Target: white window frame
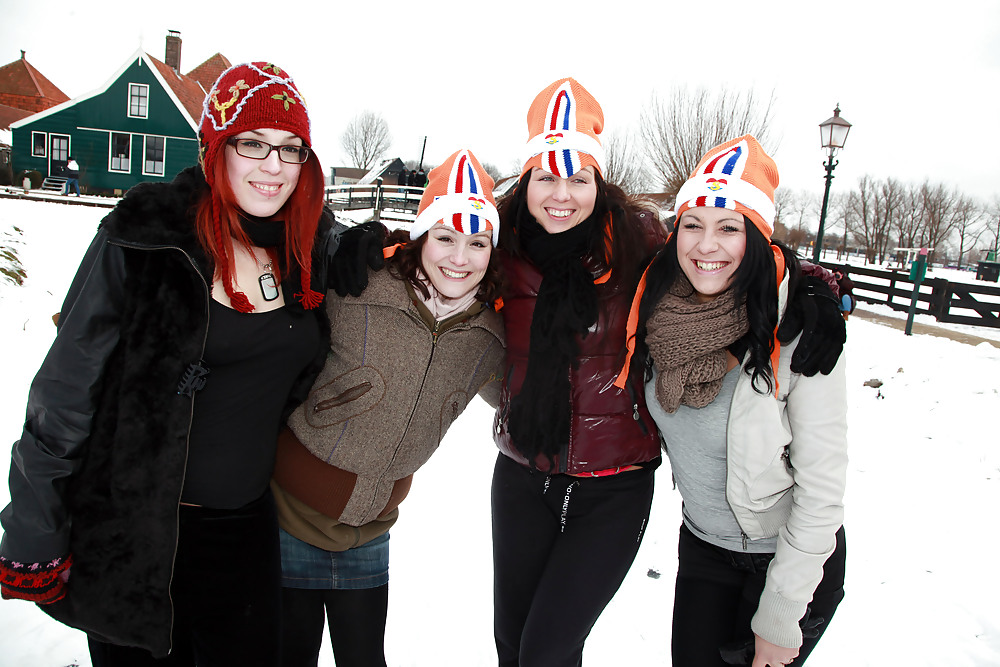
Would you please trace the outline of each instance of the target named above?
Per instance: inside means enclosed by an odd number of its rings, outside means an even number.
[[[127,106],[126,110],[128,118],[148,118],[149,110],[149,84],[128,83],[128,87]],[[132,110],[133,90],[144,89],[145,95],[145,113],[141,114],[133,114]]]
[[[166,144],[166,137],[161,135],[143,135],[142,171],[142,175],[159,176],[164,176],[165,170]],[[161,161],[159,162],[160,168],[160,172],[152,171],[147,171],[147,161],[146,157],[147,153],[147,143],[150,138],[155,138],[162,139],[163,143],[163,155]]]
[[[31,157],[36,158],[48,158],[48,135],[44,132],[31,131]],[[35,139],[36,135],[41,135],[43,152],[39,154],[35,152],[36,141]]]
[[[108,133],[108,143],[109,147],[108,156],[108,171],[112,173],[131,173],[132,138],[131,133],[123,132],[112,132]],[[128,169],[114,168],[113,165],[114,155],[113,151],[114,145],[114,135],[120,135],[127,136],[129,140],[128,145],[128,152],[126,157]]]

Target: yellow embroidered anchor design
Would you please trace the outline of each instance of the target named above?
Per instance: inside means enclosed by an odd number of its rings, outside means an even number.
[[[231,95],[230,101],[221,104],[217,99],[218,91],[213,91],[211,100],[216,110],[220,112],[220,118],[223,125],[226,123],[226,111],[236,103],[240,96],[240,91],[251,88],[242,78],[229,88]]]

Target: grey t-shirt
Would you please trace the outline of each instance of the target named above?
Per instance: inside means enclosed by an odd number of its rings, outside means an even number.
[[[744,547],[743,533],[726,498],[727,462],[727,427],[730,408],[740,370],[739,365],[725,375],[722,388],[714,401],[702,408],[693,408],[682,404],[675,413],[666,413],[655,396],[656,371],[645,387],[647,407],[658,428],[669,458],[675,483],[682,496],[683,521],[695,535],[709,543],[728,550],[755,553],[773,553],[776,548],[776,538],[753,540],[747,539]]]

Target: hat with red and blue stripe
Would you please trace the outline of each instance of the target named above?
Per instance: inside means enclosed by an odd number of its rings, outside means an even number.
[[[491,231],[493,246],[497,245],[500,222],[492,192],[495,182],[486,172],[471,151],[464,149],[456,152],[429,173],[427,182],[410,235],[411,239],[417,239],[435,224],[442,224],[450,227],[461,233],[469,235]]]
[[[774,193],[779,181],[778,171],[775,163],[752,135],[748,134],[724,143],[712,149],[705,155],[689,178],[680,189],[676,198],[675,211],[677,221],[683,212],[691,208],[702,207],[724,208],[736,211],[747,216],[767,239],[771,239],[776,211],[774,203]]]
[[[553,83],[537,95],[530,107],[527,116],[529,139],[524,150],[522,175],[536,166],[561,178],[567,178],[590,165],[603,174],[605,162],[605,155],[599,136],[603,130],[604,118],[601,106],[587,90],[573,78],[564,78]]]

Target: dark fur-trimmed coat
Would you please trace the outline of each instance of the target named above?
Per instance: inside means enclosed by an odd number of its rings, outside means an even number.
[[[179,383],[189,365],[202,359],[206,339],[213,265],[197,241],[193,224],[194,207],[207,186],[199,169],[191,167],[166,184],[143,184],[133,188],[104,220],[75,277],[64,304],[56,338],[31,386],[24,432],[14,447],[10,476],[11,504],[0,514],[5,532],[0,555],[25,562],[42,562],[71,553],[74,560],[65,598],[42,608],[53,617],[106,642],[143,647],[162,657],[169,650],[172,613],[169,593],[177,536],[177,517],[186,460],[188,432],[196,398],[178,393]],[[297,381],[287,411],[305,398],[327,352],[322,348],[310,368]],[[316,257],[321,254],[330,225],[324,219],[317,234]],[[326,323],[323,307],[301,314],[316,319],[321,329]],[[314,289],[323,277],[314,277]]]

